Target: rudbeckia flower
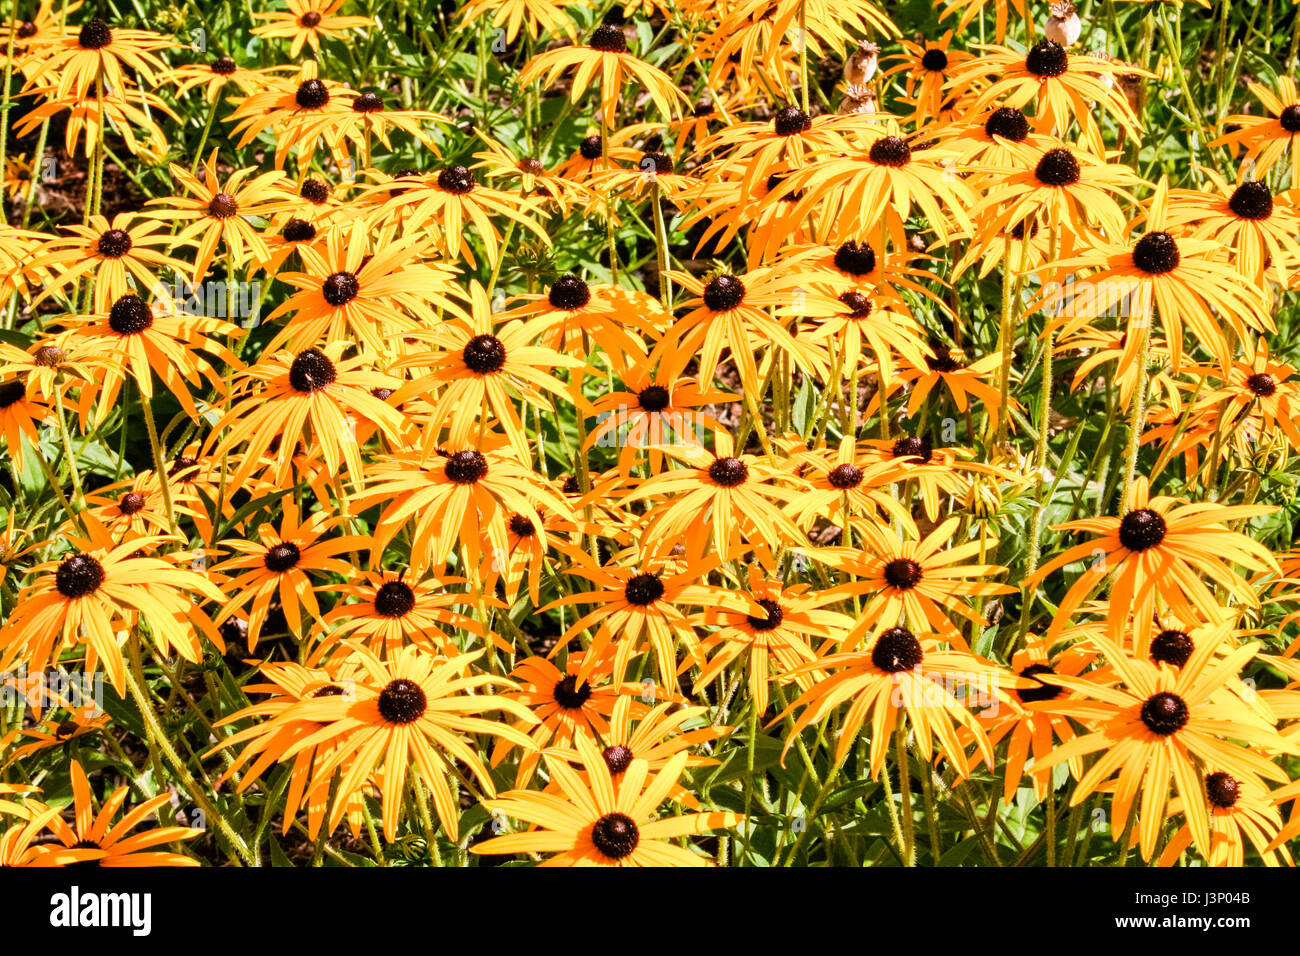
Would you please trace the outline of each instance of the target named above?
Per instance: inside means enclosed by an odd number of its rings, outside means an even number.
[[[1277,734],[1272,724],[1223,691],[1225,678],[1234,677],[1259,649],[1247,643],[1226,658],[1215,660],[1211,642],[1199,647],[1178,673],[1129,656],[1104,638],[1093,638],[1123,684],[1113,687],[1060,674],[1045,675],[1042,682],[1061,684],[1078,696],[1053,700],[1049,710],[1079,719],[1093,728],[1088,733],[1057,748],[1035,765],[1044,770],[1077,756],[1104,751],[1077,782],[1070,804],[1077,805],[1115,776],[1111,819],[1113,836],[1119,839],[1140,796],[1136,829],[1143,857],[1149,859],[1155,850],[1170,795],[1171,780],[1182,800],[1182,809],[1197,851],[1208,858],[1211,852],[1209,813],[1205,779],[1207,772],[1223,772],[1240,781],[1263,777],[1286,782],[1286,773],[1264,755],[1270,751],[1294,752],[1294,746]]]
[[[46,288],[31,301],[36,304],[63,287],[77,284],[84,275],[91,281],[95,313],[106,313],[122,295],[137,293],[149,294],[161,285],[159,276],[165,268],[179,274],[189,271],[189,265],[166,254],[176,240],[164,231],[166,224],[162,219],[131,213],[119,213],[110,220],[106,216],[92,215],[86,225],[67,226],[67,237],[52,238],[35,251],[27,270],[41,270],[50,277]]]
[[[717,432],[724,428],[704,407],[736,400],[736,395],[703,388],[693,380],[680,375],[687,356],[665,354],[653,370],[646,356],[628,355],[626,363],[617,371],[624,389],[609,392],[597,399],[591,409],[598,422],[588,436],[586,448],[616,445],[619,449],[618,467],[622,475],[629,476],[641,452],[647,453],[651,475],[663,472],[664,465],[663,446],[673,442],[700,445],[700,431],[707,430]]]
[[[161,219],[194,220],[177,234],[176,243],[188,243],[198,239],[191,279],[196,286],[206,275],[219,246],[223,244],[234,267],[250,261],[263,262],[269,254],[262,239],[249,220],[269,215],[271,203],[282,200],[281,186],[285,174],[274,171],[255,176],[256,167],[237,170],[223,182],[217,176],[217,152],[215,148],[203,166],[201,180],[176,164],[169,165],[172,176],[186,190],[187,196],[150,200],[149,205],[163,207],[155,214]]]
[[[231,367],[239,366],[238,358],[223,342],[243,333],[237,326],[225,321],[178,310],[176,301],[167,296],[155,299],[129,293],[116,298],[106,311],[95,315],[64,317],[59,323],[71,329],[71,341],[111,361],[94,385],[82,387],[83,396],[98,403],[94,421],[100,425],[116,405],[123,383],[129,375],[145,401],[151,401],[155,393],[154,375],[194,420],[202,417],[189,389],[209,386],[206,405],[220,402],[225,388],[223,374],[204,356],[204,352]],[[151,292],[165,292],[165,286]]]
[[[375,424],[391,440],[399,442],[407,424],[398,411],[371,393],[374,388],[394,387],[394,378],[368,369],[371,359],[363,353],[343,361],[341,357],[347,345],[339,342],[293,354],[280,351],[238,374],[238,401],[215,426],[207,448],[216,458],[244,449],[230,483],[238,488],[262,466],[262,457],[278,439],[268,474],[282,488],[289,472],[295,442],[315,438],[331,475],[338,474],[343,464],[354,481],[359,482],[366,473],[352,426],[354,413]]]
[[[615,649],[612,671],[615,682],[624,681],[630,660],[648,646],[654,654],[660,680],[665,687],[675,686],[679,644],[691,660],[703,665],[698,638],[685,609],[690,606],[732,606],[758,614],[763,609],[752,600],[700,581],[718,562],[712,559],[687,560],[682,568],[672,568],[662,561],[633,566],[611,563],[600,565],[586,556],[566,570],[568,574],[591,582],[591,590],[570,592],[539,609],[540,613],[575,604],[595,606],[576,620],[563,635],[550,656],[557,654],[567,643],[593,626],[597,626],[596,635],[584,656],[576,680],[586,680],[612,643]]]
[[[430,789],[435,812],[449,838],[458,840],[460,812],[450,782],[455,760],[460,762],[488,797],[496,796],[493,781],[472,744],[472,734],[508,739],[525,749],[533,746],[529,736],[503,721],[482,716],[488,711],[501,711],[530,725],[537,720],[523,705],[489,690],[493,685],[510,687],[510,681],[469,670],[482,652],[445,659],[408,645],[385,664],[359,647],[356,652],[360,666],[351,694],[311,697],[288,708],[276,718],[283,721],[304,720],[319,723],[321,728],[287,748],[280,760],[323,744],[335,744],[334,752],[315,769],[315,779],[306,791],[307,798],[329,791],[334,774],[340,775],[327,827],[332,831],[346,812],[347,798],[361,788],[372,774],[380,772],[384,838],[393,841],[402,815],[408,783]],[[414,780],[408,777],[412,762],[415,768]]]
[[[302,608],[306,609],[313,621],[321,618],[321,610],[315,594],[316,589],[307,572],[331,572],[347,576],[353,571],[352,565],[336,556],[367,545],[365,537],[348,535],[329,537],[328,533],[345,521],[341,516],[319,511],[301,519],[296,503],[285,501],[279,529],[267,523],[257,529],[258,542],[232,537],[221,542],[220,547],[236,554],[212,568],[213,574],[229,576],[222,584],[230,599],[222,599],[223,606],[216,619],[219,624],[250,603],[248,639],[250,652],[255,648],[272,599],[278,598],[293,636],[304,636]]]
[[[367,188],[361,196],[371,206],[366,216],[372,227],[400,223],[407,232],[426,226],[436,236],[438,245],[450,255],[461,257],[474,268],[476,262],[466,226],[472,224],[485,248],[489,262],[494,265],[501,257],[501,236],[490,217],[501,216],[530,231],[545,245],[550,246],[550,235],[533,217],[543,218],[535,200],[479,184],[473,171],[464,165],[453,164],[427,175],[413,173]]]
[[[949,146],[917,142],[902,135],[896,121],[891,118],[887,125],[860,132],[857,145],[843,154],[829,156],[787,175],[777,192],[802,193],[791,214],[801,216],[820,208],[821,239],[834,243],[861,241],[886,229],[895,249],[907,248],[903,222],[912,216],[914,205],[940,240],[947,241],[955,226],[971,228],[968,211],[977,197],[969,185],[956,173]]]
[[[285,347],[298,351],[327,342],[358,340],[377,355],[394,354],[394,340],[424,327],[422,319],[433,307],[459,314],[463,310],[449,295],[456,270],[444,264],[424,262],[423,245],[418,235],[376,244],[372,255],[365,222],[356,219],[351,225],[330,230],[319,260],[311,256],[312,272],[281,272],[275,277],[298,290],[267,316],[268,323],[286,314],[290,317],[268,345],[267,350]]]
[[[576,734],[588,731],[603,739],[610,731],[609,720],[619,706],[632,707],[635,716],[640,717],[649,710],[645,704],[628,696],[626,686],[612,675],[612,654],[586,652],[567,654],[563,671],[542,655],[525,657],[511,671],[509,676],[514,686],[502,691],[502,695],[530,709],[534,717],[533,721],[516,721],[515,728],[529,735],[533,745],[520,753],[515,786],[523,787],[528,783],[540,761],[543,748],[564,748],[572,746]],[[496,768],[517,745],[513,740],[503,738],[496,742],[491,757],[491,766]]]
[[[137,550],[164,542],[166,538],[133,538],[110,548],[100,545],[77,550],[33,568],[37,578],[19,592],[18,601],[0,635],[0,667],[8,668],[20,660],[31,671],[43,670],[69,648],[84,647],[87,672],[102,666],[118,694],[125,694],[126,676],[122,645],[134,627],[146,629],[162,655],[178,653],[192,664],[202,660],[201,634],[222,648],[222,641],[206,614],[195,604],[195,598],[224,602],[223,593],[204,575],[156,557],[136,555]]]
[[[989,542],[976,539],[949,547],[962,519],[953,516],[937,526],[921,540],[901,540],[893,530],[870,522],[852,530],[861,540],[861,548],[829,548],[818,551],[818,561],[846,572],[856,579],[829,589],[834,595],[871,595],[854,627],[843,637],[843,650],[852,651],[864,635],[869,637],[904,622],[923,623],[945,640],[965,650],[966,642],[948,615],[956,615],[982,625],[984,618],[969,607],[966,598],[1015,593],[1015,588],[987,580],[1007,572],[999,565],[965,564],[969,558],[985,552]]]
[[[1086,646],[1076,645],[1052,653],[1049,642],[1032,640],[1012,656],[1011,669],[1018,680],[1002,683],[1007,697],[979,716],[993,749],[1007,741],[1003,774],[1003,802],[1009,806],[1013,803],[1027,771],[1037,800],[1043,800],[1049,787],[1054,786],[1051,771],[1038,767],[1038,762],[1049,755],[1058,740],[1064,744],[1079,736],[1068,717],[1039,708],[1069,692],[1062,686],[1042,681],[1039,676],[1060,673],[1077,678],[1096,658],[1096,652]],[[1076,779],[1083,773],[1082,757],[1075,757],[1067,762]],[[974,737],[963,726],[957,733],[965,745],[973,742]],[[973,770],[983,761],[983,755],[978,749],[970,755]]]
[[[994,668],[964,651],[942,650],[936,636],[923,633],[919,636],[904,627],[892,627],[878,634],[866,650],[826,656],[791,673],[791,681],[804,671],[828,672],[830,676],[819,680],[797,698],[772,723],[779,721],[798,709],[802,711],[794,722],[781,754],[783,760],[801,732],[847,702],[852,701],[842,723],[835,754],[836,764],[842,763],[870,717],[870,775],[879,778],[899,716],[905,713],[915,733],[918,750],[929,761],[937,749],[963,779],[969,775],[970,767],[955,731],[964,726],[989,764],[994,759],[986,734],[967,704],[970,686],[982,684],[994,691],[1001,679]]]
[[[987,46],[980,54],[956,68],[946,88],[955,92],[968,89],[977,81],[987,79],[990,85],[980,92],[971,107],[971,112],[981,112],[993,104],[1023,109],[1031,101],[1035,103],[1034,123],[1040,132],[1064,131],[1077,121],[1084,140],[1095,155],[1105,155],[1104,142],[1094,112],[1098,110],[1108,115],[1135,139],[1140,138],[1141,129],[1128,101],[1114,86],[1114,77],[1120,73],[1150,74],[1135,67],[1123,66],[1102,57],[1067,52],[1063,46],[1044,38],[1023,53],[1004,47]]]
[[[514,790],[484,804],[491,812],[533,824],[534,828],[526,832],[496,837],[470,847],[475,854],[551,853],[542,866],[707,866],[708,858],[669,842],[673,838],[733,827],[740,822],[740,815],[728,812],[690,813],[654,819],[654,814],[678,783],[688,757],[681,752],[653,777],[645,760],[634,759],[617,785],[597,752],[587,757],[588,779],[586,783],[563,759],[546,755],[547,767],[559,790],[558,794]],[[595,751],[587,737],[580,737],[580,745]]]
[[[101,804],[99,812],[95,812],[92,792],[87,776],[80,763],[74,760],[71,769],[75,819],[71,825],[60,817],[53,817],[47,824],[48,829],[65,848],[89,851],[78,859],[103,867],[199,866],[199,860],[178,853],[150,850],[160,845],[193,839],[203,834],[203,830],[189,827],[157,827],[127,835],[172,799],[171,793],[163,793],[132,808],[115,823],[113,819],[124,805],[131,788],[126,785],[119,787]]]
[[[598,74],[600,79],[601,115],[605,129],[615,128],[615,111],[622,98],[622,90],[630,78],[640,84],[665,120],[672,119],[675,105],[679,109],[687,100],[672,78],[629,51],[623,27],[603,23],[594,30],[586,46],[565,46],[538,54],[523,67],[517,79],[520,88],[542,78],[545,84],[553,84],[560,75],[571,69],[577,70],[572,80],[570,99],[575,105]]]
[[[1214,170],[1207,168],[1204,172],[1214,191],[1170,190],[1168,223],[1171,228],[1192,227],[1194,236],[1216,242],[1232,250],[1231,258],[1241,275],[1257,286],[1262,286],[1266,277],[1285,287],[1300,264],[1300,244],[1295,237],[1300,231],[1300,216],[1288,193],[1274,194],[1265,181],[1238,176],[1235,186]]]
[[[305,45],[309,45],[313,52],[319,52],[322,39],[340,38],[348,31],[372,26],[374,22],[370,17],[346,16],[338,13],[346,0],[287,0],[288,10],[254,13],[255,18],[266,22],[252,29],[253,35],[273,39],[291,39],[290,56],[296,59]]]
[[[476,621],[455,608],[473,606],[473,595],[449,590],[447,585],[463,583],[463,579],[430,576],[412,570],[408,583],[406,571],[398,574],[363,572],[350,583],[329,589],[340,598],[356,598],[350,602],[341,601],[317,620],[312,636],[318,640],[311,658],[312,663],[326,659],[333,653],[350,650],[351,644],[359,644],[381,659],[390,658],[398,649],[409,644],[419,645],[428,652],[453,657],[460,649],[450,631],[462,630],[480,636],[483,629]],[[502,650],[512,650],[506,643]]]
[[[1051,323],[1064,335],[1127,302],[1128,343],[1119,371],[1139,360],[1155,314],[1163,329],[1174,373],[1183,367],[1185,328],[1226,369],[1230,363],[1233,343],[1229,331],[1240,341],[1247,340],[1248,330],[1274,331],[1261,290],[1250,284],[1224,255],[1222,243],[1169,233],[1167,180],[1162,179],[1148,207],[1144,233],[1133,243],[1111,240],[1094,244],[1081,254],[1055,263],[1055,268],[1066,273],[1086,268],[1091,295],[1065,304],[1064,317]],[[1068,287],[1048,295],[1046,302],[1057,304],[1068,294]]]
[[[1292,853],[1276,839],[1282,827],[1281,815],[1267,787],[1252,778],[1239,779],[1228,772],[1215,770],[1205,774],[1205,791],[1209,813],[1210,845],[1207,862],[1210,866],[1239,868],[1245,866],[1245,851],[1248,844],[1259,856],[1260,862],[1266,867],[1293,866]],[[1169,840],[1157,861],[1158,866],[1172,866],[1194,841],[1191,823],[1185,821]],[[1183,799],[1177,797],[1170,800],[1168,812],[1171,819],[1183,816]]]
[[[61,99],[70,95],[83,98],[95,90],[118,92],[126,90],[131,83],[127,73],[152,86],[156,86],[160,75],[166,71],[166,65],[157,55],[157,51],[174,47],[170,38],[148,31],[114,27],[99,17],[90,17],[75,31],[52,36],[42,42],[39,51],[40,65],[28,76],[27,84],[30,88],[44,81],[54,86],[55,97]]]
[[[1249,82],[1247,87],[1268,113],[1264,116],[1253,114],[1237,114],[1226,116],[1222,119],[1224,133],[1207,144],[1211,148],[1222,146],[1245,147],[1247,159],[1254,160],[1255,176],[1264,177],[1286,152],[1290,151],[1290,180],[1293,187],[1300,183],[1300,153],[1294,142],[1296,134],[1300,132],[1300,98],[1294,78],[1287,76],[1279,76],[1277,94],[1260,82]]]
[[[431,369],[428,375],[416,379],[408,388],[434,396],[431,413],[423,425],[426,452],[443,443],[457,448],[471,444],[473,431],[481,433],[489,413],[496,418],[520,461],[529,461],[531,454],[526,433],[516,407],[517,395],[525,405],[548,412],[554,410],[543,393],[566,394],[566,385],[548,372],[553,369],[582,367],[581,361],[533,344],[552,319],[544,314],[526,321],[514,320],[499,321],[493,313],[487,290],[477,282],[471,283],[469,321],[453,318],[441,323],[432,335],[440,347],[435,351],[411,351],[393,364],[392,369],[419,367]],[[570,396],[579,414],[590,415],[590,406],[579,393]]]
[[[489,13],[493,15],[489,23],[490,30],[504,28],[506,44],[514,43],[522,25],[533,40],[538,40],[544,32],[558,38],[562,36],[576,43],[576,31],[573,23],[565,11],[566,4],[558,0],[470,0],[460,12],[462,27],[467,28],[485,14]]]
[[[1086,558],[1091,562],[1059,602],[1046,638],[1055,639],[1079,605],[1105,579],[1111,576],[1107,637],[1118,644],[1130,613],[1135,618],[1135,654],[1144,656],[1151,632],[1157,598],[1171,605],[1192,604],[1208,616],[1217,616],[1220,605],[1203,579],[1208,578],[1245,605],[1257,606],[1258,599],[1252,587],[1230,567],[1235,563],[1254,571],[1279,570],[1276,559],[1266,547],[1230,527],[1228,523],[1271,513],[1272,507],[1260,505],[1222,505],[1214,502],[1181,504],[1167,496],[1149,497],[1147,478],[1136,479],[1124,516],[1071,521],[1053,528],[1100,535],[1056,555],[1025,581],[1028,588],[1036,588],[1050,573]]]
[[[573,519],[572,508],[529,467],[525,467],[501,447],[502,438],[490,432],[491,443],[484,444],[482,451],[469,447],[438,448],[431,460],[418,452],[404,452],[378,459],[366,469],[366,487],[351,499],[358,511],[383,502],[385,506],[374,526],[369,545],[376,564],[396,534],[414,518],[414,529],[410,543],[411,553],[421,555],[430,568],[440,567],[459,541],[466,568],[480,568],[485,550],[508,553],[507,523],[516,514],[531,520],[542,538],[546,535],[539,508]]]
[[[814,592],[807,583],[787,584],[782,579],[765,577],[753,564],[748,569],[747,589],[750,597],[764,612],[756,615],[743,608],[710,607],[694,616],[693,624],[715,628],[700,643],[702,653],[711,654],[708,664],[702,667],[693,685],[694,694],[711,685],[738,660],[747,676],[747,683],[757,715],[766,713],[771,685],[789,677],[798,669],[819,659],[813,643],[839,644],[853,625],[852,618],[824,606],[840,601],[840,595],[828,591]],[[823,674],[800,670],[794,680],[806,692]],[[689,659],[682,663],[683,672],[696,662]]]
[[[665,455],[685,465],[648,478],[622,499],[624,503],[649,500],[649,518],[642,543],[647,555],[662,555],[675,544],[685,541],[689,555],[717,554],[725,562],[748,550],[754,550],[766,567],[774,567],[772,554],[785,544],[803,541],[802,533],[781,508],[797,496],[800,484],[788,468],[758,456],[735,452],[732,436],[724,431],[715,433],[715,451],[689,445],[663,446]]]

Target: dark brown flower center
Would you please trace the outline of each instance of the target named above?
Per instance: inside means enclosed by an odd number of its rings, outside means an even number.
[[[510,532],[521,538],[532,537],[535,533],[536,529],[533,521],[527,517],[519,514],[515,514],[510,517],[508,525]]]
[[[1264,220],[1271,216],[1274,206],[1273,196],[1267,185],[1263,181],[1254,180],[1241,183],[1234,191],[1229,200],[1228,204],[1232,212],[1241,218],[1254,221]]]
[[[639,168],[644,172],[652,171],[657,175],[665,175],[673,173],[674,165],[671,156],[661,151],[648,151],[643,153]]]
[[[727,488],[739,486],[747,480],[749,473],[748,467],[744,461],[735,457],[727,456],[718,458],[708,467],[708,475],[717,484]]]
[[[843,244],[836,250],[833,260],[835,267],[841,271],[855,277],[862,277],[868,275],[876,269],[876,255],[869,244],[850,241]]]
[[[359,281],[356,274],[344,271],[335,273],[326,278],[322,284],[322,295],[328,304],[335,307],[341,307],[355,299],[359,293],[360,289]]]
[[[64,361],[65,353],[61,348],[51,345],[46,345],[38,348],[33,355],[33,362],[37,367],[56,368]]]
[[[1168,232],[1158,231],[1143,236],[1135,245],[1132,254],[1134,266],[1149,275],[1158,275],[1168,273],[1177,267],[1181,259],[1176,240]]]
[[[1076,157],[1066,148],[1056,148],[1046,152],[1040,159],[1035,168],[1035,177],[1046,186],[1063,187],[1073,185],[1079,182],[1081,177],[1081,167]]]
[[[437,184],[442,190],[455,195],[462,195],[470,192],[475,187],[475,179],[473,174],[467,167],[460,165],[452,165],[442,170],[438,175]]]
[[[486,459],[480,452],[472,450],[464,450],[453,453],[447,457],[445,468],[446,477],[454,483],[465,485],[473,484],[485,477],[488,472],[488,464]]]
[[[238,212],[238,205],[234,197],[225,192],[219,192],[213,197],[208,206],[208,212],[211,217],[220,220],[230,219]]]
[[[283,542],[270,547],[264,557],[264,564],[267,569],[278,574],[286,573],[296,567],[301,559],[301,552],[297,545],[290,542]]]
[[[622,28],[612,24],[602,24],[592,34],[589,43],[591,49],[604,53],[624,53],[628,52],[626,37]]]
[[[93,556],[80,552],[64,557],[55,572],[55,586],[58,592],[68,599],[74,600],[93,594],[105,581],[105,574],[102,564]]]
[[[919,640],[909,630],[899,627],[894,627],[883,632],[876,641],[871,654],[872,663],[879,669],[888,673],[897,673],[914,670],[921,662],[924,655]]]
[[[656,413],[664,410],[670,405],[671,397],[667,388],[659,385],[650,385],[640,391],[637,397],[639,407],[644,411],[650,413]]]
[[[153,326],[154,318],[151,308],[139,297],[132,294],[122,296],[111,306],[108,319],[109,326],[117,335],[127,336],[143,332]]]
[[[1247,387],[1251,392],[1260,397],[1269,397],[1275,394],[1277,390],[1277,384],[1274,378],[1268,373],[1259,372],[1251,374],[1246,380]]]
[[[605,748],[601,755],[610,773],[616,775],[625,772],[633,759],[633,753],[631,749],[623,745],[612,745]]]
[[[624,590],[625,599],[631,604],[643,607],[651,605],[662,598],[665,592],[665,586],[658,576],[647,572],[643,572],[632,577],[625,583]]]
[[[307,79],[300,84],[295,95],[295,100],[300,108],[308,110],[318,110],[327,105],[330,99],[330,94],[324,83],[318,79]]]
[[[462,350],[462,359],[468,370],[479,375],[485,375],[501,371],[506,361],[506,349],[500,339],[490,334],[480,334],[469,340]]]
[[[325,204],[330,195],[330,190],[327,184],[318,179],[310,178],[305,180],[300,188],[300,195],[315,205]]]
[[[1060,685],[1046,683],[1038,679],[1039,675],[1055,673],[1054,669],[1048,665],[1039,663],[1029,665],[1018,673],[1020,677],[1035,680],[1038,686],[1026,688],[1017,688],[1015,692],[1022,702],[1027,703],[1052,700],[1059,696],[1063,689]]]
[[[37,26],[34,22],[26,21],[20,24],[16,33],[18,39],[27,39],[35,35],[39,31]]]
[[[78,38],[79,45],[82,49],[91,50],[103,49],[111,44],[113,39],[112,31],[107,22],[100,18],[94,17],[89,20],[81,27]]]
[[[931,343],[933,355],[925,357],[926,364],[931,371],[941,373],[952,373],[964,367],[952,354],[951,349],[944,345]]]
[[[1149,654],[1152,661],[1168,663],[1177,668],[1183,668],[1194,651],[1194,643],[1186,632],[1174,629],[1167,629],[1161,631],[1151,642]]]
[[[705,288],[702,296],[705,306],[712,311],[719,312],[729,311],[740,305],[744,298],[746,290],[742,280],[732,274],[722,274],[711,279]]]
[[[26,391],[24,383],[17,380],[11,380],[0,384],[0,409],[6,409],[14,405],[25,397]]]
[[[531,157],[526,157],[519,161],[519,168],[522,172],[536,176],[542,175],[546,172],[544,164],[538,159]]]
[[[576,275],[567,274],[558,278],[549,290],[548,301],[553,308],[568,311],[572,311],[585,307],[591,299],[590,289],[586,283]]]
[[[365,91],[354,99],[352,105],[352,110],[357,113],[372,113],[384,111],[384,104],[382,98],[376,93],[372,91]]]
[[[590,161],[600,157],[603,149],[601,137],[597,134],[584,138],[579,147],[579,152],[582,158]]]
[[[782,173],[772,173],[766,180],[765,187],[768,194],[776,190],[786,178],[786,175]],[[801,190],[786,193],[779,197],[780,201],[793,203],[803,198],[804,192]]]
[[[839,300],[850,309],[849,317],[859,319],[869,317],[873,309],[873,303],[867,295],[857,291],[847,291],[838,296]]]
[[[1031,240],[1037,236],[1040,230],[1040,225],[1036,216],[1032,216],[1024,218],[1018,222],[1007,231],[1010,236],[1019,241],[1023,241],[1025,236],[1027,222],[1029,227],[1029,237]]]
[[[890,587],[900,590],[909,590],[913,588],[922,580],[923,570],[920,564],[909,558],[896,558],[886,563],[882,571],[884,579]]]
[[[782,109],[776,113],[773,121],[775,133],[779,136],[788,137],[809,131],[812,126],[811,117],[798,108],[791,106]]]
[[[1292,133],[1300,132],[1300,105],[1293,104],[1285,107],[1279,115],[1279,122],[1285,131]]]
[[[555,684],[553,691],[553,696],[557,704],[567,710],[573,710],[581,708],[591,696],[592,690],[590,683],[585,681],[578,687],[575,675],[568,675]]]
[[[1025,67],[1028,72],[1040,78],[1052,78],[1062,76],[1068,69],[1068,55],[1062,46],[1050,40],[1044,40],[1036,44],[1026,56]]]
[[[944,50],[937,48],[930,48],[925,51],[921,59],[921,65],[923,69],[933,72],[942,72],[947,66],[949,61],[947,54]]]
[[[928,438],[919,436],[907,436],[897,440],[892,449],[893,458],[912,458],[919,459],[919,463],[927,463],[932,460],[933,450],[931,442]]]
[[[785,614],[777,602],[768,598],[761,598],[754,601],[767,612],[765,617],[759,617],[751,615],[747,616],[747,623],[756,631],[764,632],[773,630],[781,625]]]
[[[415,605],[415,594],[411,587],[402,581],[398,580],[386,581],[377,591],[374,600],[375,613],[387,618],[402,618],[412,611]]]
[[[1018,109],[1009,107],[1002,107],[993,111],[985,123],[985,133],[991,137],[997,136],[1016,142],[1022,142],[1027,138],[1029,131],[1029,123],[1024,113]]]
[[[1157,546],[1164,540],[1167,528],[1164,518],[1157,512],[1149,508],[1141,508],[1130,511],[1122,517],[1118,531],[1118,537],[1121,544],[1130,551],[1141,552]]]
[[[601,854],[610,859],[617,860],[623,859],[631,855],[639,844],[639,831],[634,821],[624,814],[615,812],[602,816],[592,827],[591,838],[594,845]]]
[[[1205,779],[1207,797],[1214,806],[1223,809],[1228,809],[1236,804],[1240,795],[1240,786],[1237,780],[1226,772],[1214,772],[1207,775]]]
[[[1150,731],[1161,736],[1170,736],[1186,725],[1190,716],[1188,708],[1184,700],[1176,694],[1169,692],[1158,692],[1143,702],[1140,711],[1140,719]]]
[[[894,168],[906,166],[910,161],[912,149],[902,137],[890,135],[881,138],[872,144],[868,152],[868,159],[877,165]]]
[[[312,10],[303,14],[299,19],[299,23],[302,27],[310,29],[317,27],[320,24],[322,17],[319,11]]]
[[[298,354],[292,362],[288,376],[291,387],[303,394],[315,392],[325,388],[336,380],[337,372],[334,363],[320,350],[313,348]]]
[[[210,65],[212,72],[219,75],[226,76],[233,74],[237,69],[237,65],[233,58],[226,56],[222,56],[213,61]]]
[[[119,501],[118,506],[120,513],[124,515],[133,515],[138,513],[143,510],[146,504],[145,496],[137,492],[129,492],[121,497]]]
[[[850,463],[842,463],[830,470],[827,476],[828,483],[834,488],[841,490],[846,490],[857,487],[863,481],[863,473],[861,469]]]
[[[133,243],[131,236],[126,231],[119,229],[110,229],[102,234],[97,243],[97,250],[99,255],[109,258],[120,258],[128,253],[132,249]]]
[[[316,238],[317,231],[314,225],[307,221],[295,218],[290,220],[282,230],[282,235],[285,240],[292,243],[308,242]]]
[[[379,713],[384,720],[391,724],[406,725],[414,722],[424,715],[427,709],[427,697],[423,689],[411,679],[399,678],[388,683],[380,693],[377,702]]]

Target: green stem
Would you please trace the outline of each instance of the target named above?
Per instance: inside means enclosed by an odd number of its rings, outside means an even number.
[[[147,688],[140,646],[142,638],[138,630],[133,630],[127,641],[129,667],[126,673],[127,686],[142,716],[148,741],[159,751],[176,774],[182,787],[215,825],[233,849],[235,855],[227,854],[234,863],[252,866],[258,865],[256,859],[243,840],[199,786],[171,744],[155,713]]]

